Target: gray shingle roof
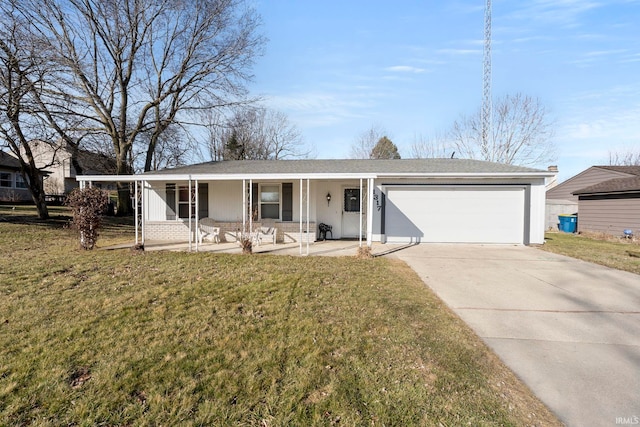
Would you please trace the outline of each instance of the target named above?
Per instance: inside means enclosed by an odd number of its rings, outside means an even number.
[[[640,166],[595,166],[602,169],[603,169],[634,175],[640,176]]]
[[[4,151],[0,151],[0,167],[7,169],[15,170],[19,170],[20,169],[20,165],[19,160]]]
[[[502,173],[506,174],[519,173],[531,173],[548,172],[543,170],[476,160],[460,159],[405,159],[383,160],[336,159],[330,160],[251,160],[210,162],[145,173],[145,175],[184,174],[300,174],[359,174],[380,174],[471,173]]]
[[[617,178],[605,181],[573,192],[574,195],[599,194],[625,193],[634,192],[640,192],[640,176],[634,176],[636,177]]]

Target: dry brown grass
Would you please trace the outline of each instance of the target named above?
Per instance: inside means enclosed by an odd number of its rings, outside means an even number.
[[[4,244],[0,265],[0,425],[50,426],[65,425],[236,425],[259,426],[294,425],[428,425],[559,425],[558,421],[473,333],[424,284],[406,264],[382,258],[370,259],[255,255],[251,257],[205,253],[106,251],[80,251],[75,233],[57,224],[6,220],[0,222],[0,238]],[[114,221],[102,232],[103,246],[123,238],[129,225],[118,226]]]
[[[541,249],[609,267],[640,274],[640,257],[634,255],[640,251],[638,241],[624,238],[618,238],[603,234],[588,233],[574,234],[557,232],[545,234],[545,244],[539,247]]]

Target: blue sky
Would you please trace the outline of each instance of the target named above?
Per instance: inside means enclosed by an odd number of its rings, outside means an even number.
[[[409,157],[411,143],[418,137],[431,138],[446,131],[462,114],[470,115],[480,107],[482,99],[482,77],[484,1],[353,0],[333,1],[256,0],[255,5],[263,20],[262,30],[269,41],[264,55],[256,63],[251,92],[264,97],[266,105],[285,113],[301,132],[307,144],[315,147],[318,158],[347,158],[353,143],[360,134],[375,125],[386,129],[404,157]],[[554,122],[560,180],[564,180],[594,164],[607,164],[609,151],[640,150],[640,0],[494,0],[492,10],[492,85],[494,98],[518,92],[539,98]]]

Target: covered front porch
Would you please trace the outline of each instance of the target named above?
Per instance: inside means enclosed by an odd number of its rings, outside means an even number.
[[[239,242],[254,235],[261,227],[270,227],[276,230],[275,239],[276,245],[286,247],[295,246],[300,254],[311,253],[310,246],[321,237],[334,240],[347,239],[359,247],[372,244],[373,217],[367,213],[373,211],[374,178],[360,178],[344,177],[331,179],[306,177],[294,179],[288,176],[262,176],[258,178],[239,179],[226,176],[206,177],[149,175],[143,181],[141,176],[119,177],[121,181],[131,182],[136,219],[136,231],[135,244],[143,244],[147,248],[159,241],[169,247],[174,242],[186,242],[186,251],[217,250],[200,240],[202,219],[215,226],[219,243],[239,248]],[[81,180],[81,185],[91,185],[95,181],[100,181],[100,176]],[[328,225],[329,231],[321,235],[319,224]],[[254,250],[261,251],[260,246],[254,245]]]

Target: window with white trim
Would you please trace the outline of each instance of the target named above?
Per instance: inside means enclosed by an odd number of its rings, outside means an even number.
[[[20,189],[24,189],[27,188],[27,183],[24,179],[22,175],[20,173],[16,173],[15,178],[15,187]]]
[[[7,188],[12,188],[12,174],[7,172],[0,172],[0,187]]]
[[[196,211],[195,198],[196,186],[192,185],[191,198],[189,192],[189,186],[182,185],[178,186],[174,183],[166,183],[166,220],[185,219],[190,217],[195,217]],[[199,210],[198,217],[203,218],[208,216],[208,183],[200,183],[198,187],[198,204]],[[191,202],[191,209],[188,208]]]
[[[259,197],[260,203],[260,219],[273,219],[280,220],[280,184],[261,184]]]

